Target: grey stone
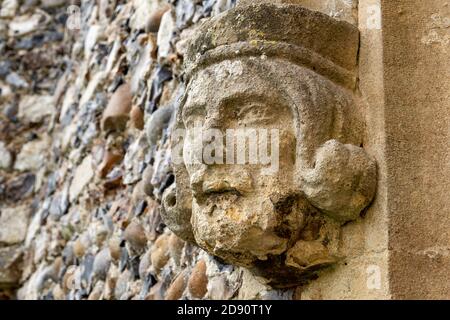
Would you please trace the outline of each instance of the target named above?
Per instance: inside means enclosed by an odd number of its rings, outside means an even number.
[[[103,248],[95,257],[95,258],[93,266],[93,273],[94,277],[99,278],[97,279],[105,280],[111,261],[111,257],[108,248]]]

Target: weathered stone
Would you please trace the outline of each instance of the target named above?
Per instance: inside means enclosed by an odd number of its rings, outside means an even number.
[[[166,190],[163,197],[162,218],[169,228],[183,239],[195,242],[206,251],[221,258],[226,262],[250,268],[258,275],[267,276],[273,286],[293,286],[315,276],[313,271],[338,261],[335,256],[339,224],[357,219],[374,197],[377,179],[375,162],[361,147],[363,120],[357,112],[357,99],[348,89],[354,89],[359,38],[357,28],[297,5],[258,4],[238,7],[207,21],[199,27],[188,48],[185,63],[187,78],[187,90],[178,109],[175,127],[178,131],[172,137],[172,146],[184,146],[191,154],[178,154],[180,147],[171,154],[176,183]],[[217,134],[217,122],[224,128],[249,128],[270,130],[276,149],[270,150],[273,158],[265,162],[257,156],[246,161],[246,155],[237,146],[237,155],[227,153],[227,164],[235,164],[244,155],[244,166],[220,166],[225,160],[224,133]],[[291,261],[280,262],[281,257],[300,241],[318,242],[327,241],[324,249],[315,246],[295,246],[299,250],[304,247],[309,265],[302,266]],[[199,158],[196,153],[198,135],[211,135],[210,154],[202,147]],[[314,261],[312,248],[317,248],[320,262]],[[273,79],[283,79],[273,90]],[[225,112],[221,106],[233,97]],[[303,101],[299,105],[290,101]],[[282,30],[292,30],[288,35]]]
[[[204,297],[207,291],[208,279],[206,272],[206,264],[204,260],[200,260],[194,267],[191,274],[188,282],[188,286],[190,294],[194,297],[200,299]]]
[[[7,148],[6,147],[5,143],[2,141],[0,141],[0,169],[8,169],[11,167],[12,163],[12,159],[11,154]]]
[[[7,183],[6,188],[6,192],[5,192],[7,200],[18,201],[26,198],[33,193],[35,185],[36,180],[36,176],[31,173],[24,173],[17,176],[12,179]]]
[[[41,3],[42,7],[47,8],[52,8],[56,7],[61,6],[66,3],[64,0],[41,0]]]
[[[52,291],[53,296],[55,300],[65,300],[65,296],[64,292],[59,284],[56,284]]]
[[[69,199],[71,202],[75,201],[80,194],[93,177],[94,173],[92,166],[92,156],[88,154],[83,160],[79,166],[76,169],[73,176],[73,179],[70,186],[69,193]]]
[[[158,31],[160,27],[163,15],[170,9],[170,6],[164,4],[159,7],[154,9],[148,19],[147,28],[148,32],[158,32]]]
[[[145,300],[164,300],[164,298],[163,291],[164,287],[162,282],[158,282],[151,288],[149,293],[148,294],[145,298]]]
[[[171,40],[173,31],[175,27],[175,23],[173,19],[171,11],[166,11],[162,16],[160,23],[157,40],[158,50],[158,56],[162,58],[167,58],[171,51]]]
[[[127,227],[124,232],[124,238],[133,248],[137,250],[141,250],[146,246],[147,242],[146,233],[145,235],[145,230],[142,225],[138,222],[134,221],[132,221]]]
[[[178,237],[174,234],[173,233],[170,235],[169,242],[169,249],[170,255],[176,264],[179,266],[182,253],[183,247],[184,249],[185,242]]]
[[[151,258],[151,262],[154,269],[158,272],[165,266],[168,261],[170,257],[169,251],[168,248],[169,236],[166,234],[159,236],[152,248]]]
[[[100,300],[102,294],[104,290],[105,283],[102,281],[97,281],[93,289],[89,295],[88,298],[88,300]]]
[[[132,127],[141,130],[144,128],[144,116],[143,112],[139,106],[135,105],[134,105],[131,110],[130,113],[130,120]]]
[[[110,255],[111,257],[114,261],[118,261],[120,258],[121,253],[120,240],[119,238],[114,236],[109,241],[108,246],[110,251]]]
[[[68,202],[68,188],[65,188],[62,192],[55,195],[52,200],[49,210],[50,215],[53,219],[58,220],[65,214],[68,208],[69,203]]]
[[[23,36],[32,32],[44,26],[49,23],[50,17],[43,11],[39,11],[32,14],[28,14],[20,16],[16,16],[9,24],[9,36],[12,37],[19,36]]]
[[[232,291],[231,291],[226,279],[224,276],[215,276],[217,277],[210,278],[208,282],[208,293],[207,298],[214,300],[223,300],[230,299],[232,295]]]
[[[25,171],[30,170],[36,171],[42,167],[44,163],[46,158],[46,154],[49,148],[49,142],[47,138],[35,140],[29,142],[22,146],[22,148],[18,155],[14,164],[14,169],[21,171]]]
[[[149,269],[151,265],[151,252],[149,249],[141,258],[139,266],[139,275],[141,280],[143,280],[145,279]]]
[[[24,205],[11,208],[2,208],[0,211],[0,244],[7,245],[11,245],[20,243],[24,241],[26,234],[27,230],[30,211],[29,206]]]
[[[16,11],[18,7],[18,1],[16,0],[4,0],[2,3],[0,11],[0,17],[3,18],[13,18],[15,15]]]
[[[123,154],[117,151],[109,150],[105,150],[102,162],[100,164],[98,170],[98,174],[100,178],[105,178],[108,173],[112,170],[113,166],[119,163],[123,158]]]
[[[448,296],[449,244],[448,184],[449,98],[449,0],[422,1],[414,0],[204,0],[136,0],[125,2],[102,0],[71,1],[69,8],[60,0],[0,0],[0,95],[0,138],[8,152],[0,147],[0,200],[2,207],[25,206],[35,213],[23,245],[0,246],[0,298],[37,299],[385,299],[434,299]],[[257,129],[256,151],[250,133],[248,156],[256,155],[258,163],[229,164],[214,163],[224,152],[210,142],[226,141],[226,129]],[[101,118],[109,100],[123,83],[130,84],[133,106],[104,132]],[[24,144],[44,138],[45,133],[50,140],[36,166],[14,171],[14,163]],[[188,151],[197,151],[188,131],[198,123],[223,134],[204,137],[201,164],[190,163],[189,154],[179,157],[182,145]],[[78,166],[91,153],[95,174],[74,199],[68,196]],[[147,243],[140,249],[124,238],[126,227],[134,220],[146,231]],[[103,149],[124,154],[123,162],[103,158]],[[272,138],[266,151],[259,148],[265,129]],[[197,274],[203,275],[199,294],[190,288]],[[112,264],[98,263],[108,250]],[[41,107],[46,100],[53,111]],[[243,151],[236,145],[235,156]],[[73,246],[78,240],[76,257]]]
[[[125,270],[125,271],[121,273],[116,282],[115,287],[114,294],[116,299],[121,299],[122,296],[125,295],[128,289],[131,278],[131,274],[129,270]]]
[[[73,246],[73,250],[76,257],[79,258],[83,257],[86,249],[80,238],[79,238],[74,242]]]
[[[93,49],[100,37],[101,37],[103,30],[102,26],[98,24],[92,24],[89,28],[87,32],[86,36],[84,40],[84,54],[87,59],[91,56]],[[99,82],[100,78],[104,77],[99,72],[92,80],[88,86],[88,92],[92,91],[94,90],[89,90],[89,88],[94,88],[97,86],[95,83]],[[84,99],[82,98],[81,102],[88,102],[86,101],[90,99]]]
[[[110,253],[108,248],[104,248],[96,255],[93,266],[93,273],[94,277],[98,279],[105,280],[108,272],[111,261],[111,258]]]
[[[152,197],[153,195],[153,184],[152,186],[151,181],[153,174],[153,166],[151,165],[147,165],[142,175],[142,179],[143,183],[144,191],[145,192],[147,196]]]
[[[186,287],[187,278],[186,273],[185,271],[182,271],[175,279],[166,291],[165,300],[176,300],[180,299]]]
[[[123,84],[115,91],[110,100],[106,109],[104,110],[101,121],[102,129],[107,132],[112,131],[123,131],[125,128],[130,116],[129,114],[131,109],[132,97],[130,86],[127,84]]]
[[[158,31],[162,15],[171,8],[162,1],[157,0],[155,1],[146,1],[138,0],[134,2],[134,6],[136,11],[131,19],[131,23],[134,28],[139,29],[144,29],[149,32],[156,32]]]
[[[18,244],[13,246],[3,247],[0,248],[0,290],[5,288],[12,287],[16,287],[20,279],[21,271],[21,266],[20,266],[22,254],[22,249]]]
[[[74,288],[74,277],[76,270],[77,272],[77,267],[73,265],[71,266],[69,266],[64,275],[62,281],[62,288],[66,293]]]
[[[112,265],[108,273],[103,292],[103,299],[111,300],[116,298],[114,296],[114,291],[118,275],[118,271],[116,266]]]
[[[336,261],[330,255],[327,249],[323,244],[319,242],[307,241],[298,241],[293,247],[289,249],[287,253],[286,264],[298,268],[307,268],[313,266],[317,267],[334,263]]]
[[[25,96],[20,100],[18,115],[19,119],[25,122],[30,123],[38,123],[42,121],[45,117],[49,117],[55,112],[54,101],[52,96],[36,95],[31,96]]]
[[[40,230],[42,231],[38,234],[33,242],[34,250],[33,263],[38,264],[44,258],[47,253],[50,246],[50,240],[49,233],[44,230]]]

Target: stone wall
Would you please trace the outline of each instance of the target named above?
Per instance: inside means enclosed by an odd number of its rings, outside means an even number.
[[[196,0],[70,1],[47,0],[35,1],[4,0],[0,12],[0,161],[0,299],[347,299],[448,298],[450,294],[447,278],[449,267],[448,201],[449,181],[449,91],[448,85],[449,1],[433,0],[426,4],[420,1],[346,0],[264,0],[260,1]],[[358,106],[355,114],[361,115],[364,123],[360,145],[377,164],[377,186],[375,199],[357,218],[341,223],[333,249],[340,258],[332,266],[315,271],[313,280],[283,289],[275,289],[239,263],[226,264],[224,259],[214,257],[187,239],[183,240],[170,230],[178,231],[165,216],[163,194],[175,186],[176,169],[171,164],[170,133],[174,126],[180,99],[186,92],[186,71],[182,65],[189,55],[189,42],[197,36],[204,18],[216,17],[236,5],[243,7],[257,2],[301,5],[359,29],[358,66],[352,91]],[[225,38],[228,30],[219,30]]]
[[[260,285],[242,269],[222,264],[202,251],[184,242],[169,231],[161,220],[159,203],[162,193],[173,181],[168,158],[167,127],[176,97],[180,92],[180,67],[186,48],[186,41],[200,19],[218,14],[234,5],[232,1],[179,1],[175,4],[155,1],[84,1],[68,8],[64,1],[27,2],[24,6],[17,1],[5,1],[2,5],[2,55],[6,57],[1,63],[2,113],[1,123],[2,197],[0,228],[0,286],[3,296],[24,299],[168,299],[191,298],[221,299],[265,297],[290,298],[293,292],[273,291]],[[36,19],[36,25],[27,26],[33,16],[45,16],[48,20]]]

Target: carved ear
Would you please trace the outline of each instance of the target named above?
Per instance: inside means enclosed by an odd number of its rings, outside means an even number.
[[[195,241],[192,229],[191,221],[191,213],[192,209],[191,206],[192,200],[188,201],[180,192],[175,183],[174,183],[164,191],[162,199],[161,218],[169,229],[180,238],[188,242],[195,244]]]
[[[356,219],[360,213],[372,200],[374,196],[376,188],[376,163],[362,148],[349,144],[343,144],[335,140],[329,140],[316,150],[314,168],[305,170],[301,174],[303,191],[308,199],[314,206],[335,219],[343,222]]]

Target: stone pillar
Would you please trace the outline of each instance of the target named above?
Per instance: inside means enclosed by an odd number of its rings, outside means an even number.
[[[390,290],[393,298],[404,299],[441,299],[450,297],[450,283],[448,278],[450,267],[450,83],[450,2],[443,0],[424,1],[414,0],[406,0],[392,1],[386,0],[382,3],[383,35],[383,61],[385,140],[385,156],[387,175],[386,185],[387,191],[387,206],[389,217],[389,262]]]
[[[441,299],[450,297],[450,284],[448,280],[450,241],[449,230],[450,150],[449,146],[450,120],[449,43],[450,7],[448,1],[399,1],[361,0],[358,9],[358,24],[361,38],[359,62],[359,87],[366,124],[366,137],[364,148],[378,160],[378,184],[377,195],[364,220],[358,224],[350,223],[344,228],[341,248],[350,258],[333,270],[324,272],[318,279],[302,289],[301,299],[341,298]]]

